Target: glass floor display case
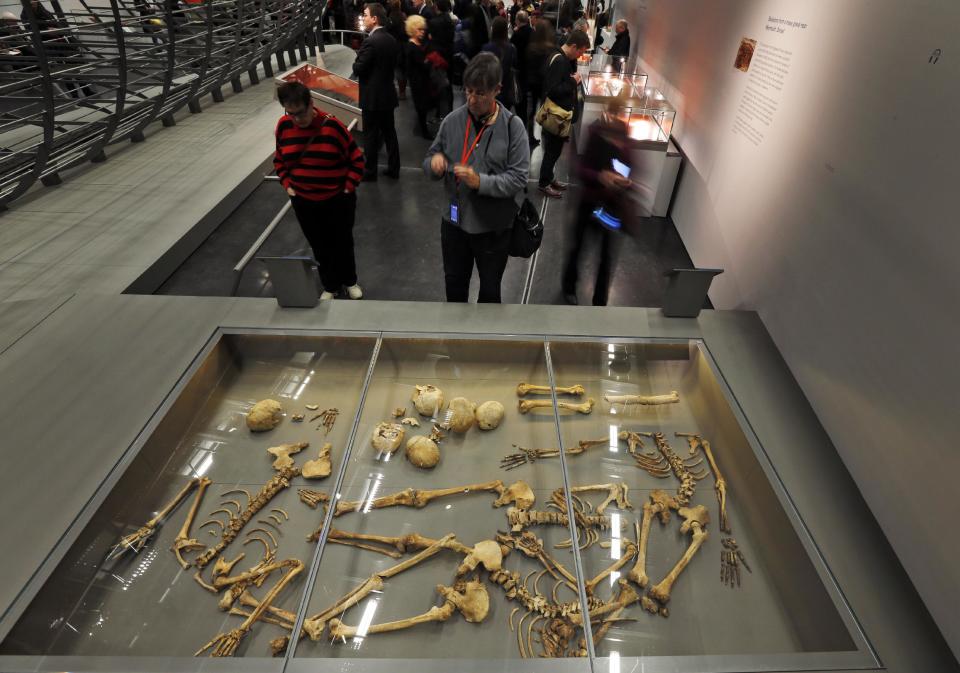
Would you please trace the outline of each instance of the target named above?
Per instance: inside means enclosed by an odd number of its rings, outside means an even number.
[[[356,119],[356,129],[362,131],[362,118],[359,100],[359,83],[351,80],[324,69],[305,62],[277,76],[274,83],[278,86],[285,82],[298,81],[308,87],[318,108],[336,117],[347,126]]]
[[[91,501],[89,519],[0,646],[2,670],[448,670],[459,665],[470,671],[620,670],[622,660],[636,658],[644,671],[761,671],[876,668],[876,658],[759,442],[701,340],[576,338],[222,330],[201,353],[157,414],[152,431],[128,448],[123,469]]]
[[[647,82],[647,75],[642,73],[624,73],[615,71],[611,67],[600,70],[590,70],[583,80],[583,86],[586,103],[606,103],[609,99],[620,98],[642,98]]]

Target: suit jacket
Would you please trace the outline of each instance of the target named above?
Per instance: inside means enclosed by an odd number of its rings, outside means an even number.
[[[398,46],[396,41],[386,28],[377,28],[361,45],[353,65],[353,72],[357,77],[359,84],[361,109],[368,112],[392,110],[398,106],[398,100],[394,84],[394,71],[398,57]]]

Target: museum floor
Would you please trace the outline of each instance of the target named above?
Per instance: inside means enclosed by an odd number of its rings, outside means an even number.
[[[442,301],[444,297],[438,219],[443,205],[443,191],[424,177],[419,166],[430,142],[411,132],[416,118],[411,100],[402,101],[396,117],[401,149],[401,178],[398,182],[385,178],[361,186],[355,235],[359,278],[367,298],[389,300]],[[265,182],[257,188],[159,289],[158,294],[228,296],[232,288],[232,268],[287,199],[277,182]],[[609,305],[659,307],[666,284],[663,272],[673,268],[690,268],[691,262],[670,218],[635,218],[621,234],[611,237],[614,259]],[[562,201],[549,200],[545,215],[546,234],[543,247],[535,260],[510,259],[504,278],[502,300],[506,303],[564,304],[560,283],[561,270],[573,235],[574,222],[570,216],[578,196],[575,184]],[[309,254],[309,250],[291,211],[261,249],[263,255]],[[580,303],[590,303],[599,255],[599,240],[595,236],[587,242],[581,264]],[[239,296],[272,296],[272,288],[262,265],[254,261],[243,276],[238,292]],[[532,155],[530,195],[539,208],[543,197],[535,187],[541,152],[538,148]],[[562,180],[568,179],[569,152],[557,168]],[[264,163],[264,173],[273,170],[269,161]],[[524,287],[529,282],[529,291],[524,299]],[[471,288],[476,297],[476,277]]]

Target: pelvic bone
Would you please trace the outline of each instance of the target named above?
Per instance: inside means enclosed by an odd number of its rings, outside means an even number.
[[[302,477],[309,479],[317,479],[324,478],[330,475],[332,469],[331,460],[331,454],[332,444],[328,442],[320,448],[319,455],[317,459],[305,462],[302,469]]]
[[[288,443],[268,448],[267,451],[276,457],[272,465],[275,470],[289,469],[294,466],[294,461],[291,456],[308,447],[310,443],[304,442],[297,443]]]
[[[251,408],[246,417],[246,422],[248,427],[251,431],[258,432],[267,431],[272,429],[278,425],[282,419],[283,408],[278,401],[270,399],[266,399],[258,402]]]

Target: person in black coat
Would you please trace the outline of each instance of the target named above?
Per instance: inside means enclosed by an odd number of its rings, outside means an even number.
[[[448,65],[448,73],[454,62],[456,27],[454,22],[450,15],[451,7],[450,0],[437,0],[437,15],[428,21],[428,32],[430,43],[440,54]],[[449,86],[443,90],[444,102],[443,109],[448,111],[453,109],[453,88]]]
[[[382,142],[386,144],[389,164],[382,174],[398,180],[400,166],[399,147],[394,120],[394,110],[398,105],[397,93],[394,87],[394,70],[398,55],[397,42],[385,28],[387,17],[384,7],[378,3],[366,3],[363,13],[364,28],[369,34],[359,49],[352,69],[359,82],[366,166],[363,181],[377,181],[378,153]]]
[[[527,126],[528,120],[528,108],[527,99],[529,94],[528,71],[528,57],[527,52],[533,32],[526,12],[521,10],[516,13],[515,27],[510,41],[516,49],[517,87],[518,98],[516,102],[516,112]]]
[[[615,38],[611,47],[605,50],[608,55],[613,57],[628,58],[630,54],[630,38],[627,21],[620,19],[615,23]]]
[[[496,55],[500,62],[502,73],[501,89],[496,98],[508,111],[516,105],[515,70],[517,63],[517,51],[514,45],[507,39],[508,27],[507,19],[499,16],[493,20],[491,30],[491,40],[483,46],[482,51],[490,52]]]
[[[422,16],[427,22],[436,16],[432,9],[426,4],[425,0],[412,0],[413,13]]]

